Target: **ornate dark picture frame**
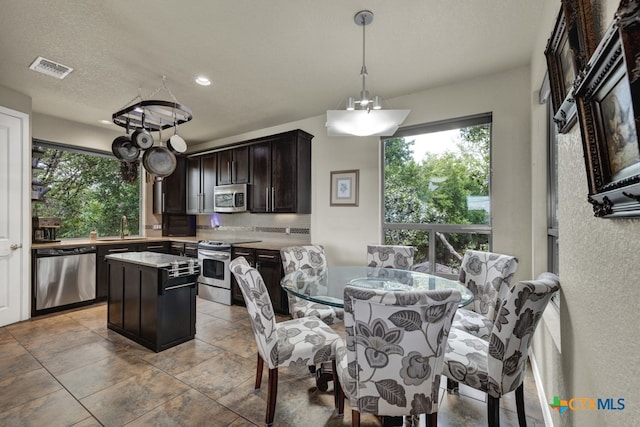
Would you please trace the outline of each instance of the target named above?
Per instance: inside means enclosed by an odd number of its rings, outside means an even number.
[[[548,42],[545,52],[548,68],[554,119],[560,133],[567,133],[576,122],[576,106],[573,93],[573,83],[580,72],[584,70],[590,57],[595,49],[595,39],[590,0],[563,0],[552,35]]]
[[[602,39],[584,71],[575,82],[575,96],[582,137],[589,193],[588,200],[593,206],[595,217],[619,217],[640,216],[640,0],[622,0],[611,25]]]

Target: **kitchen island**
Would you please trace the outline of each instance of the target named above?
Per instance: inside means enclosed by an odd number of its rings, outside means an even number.
[[[154,351],[159,352],[194,338],[196,318],[196,289],[199,267],[196,261],[192,258],[152,252],[129,252],[117,254],[112,254],[105,257],[108,263],[108,328]]]

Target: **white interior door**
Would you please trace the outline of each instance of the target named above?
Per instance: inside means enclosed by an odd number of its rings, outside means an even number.
[[[30,146],[28,130],[28,115],[0,107],[0,327],[29,318],[30,273],[29,269],[30,251]]]

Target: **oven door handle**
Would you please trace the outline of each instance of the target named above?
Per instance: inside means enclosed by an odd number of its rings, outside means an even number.
[[[200,258],[204,257],[209,258],[220,261],[225,261],[230,260],[231,255],[228,253],[213,252],[200,249],[199,249],[198,253]]]

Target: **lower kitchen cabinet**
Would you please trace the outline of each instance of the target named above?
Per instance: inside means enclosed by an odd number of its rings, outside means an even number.
[[[168,269],[152,267],[125,262],[108,260],[109,285],[108,300],[108,328],[156,352],[172,347],[195,337],[196,309],[196,283],[197,275],[187,275],[179,277],[172,277]]]
[[[279,284],[284,274],[281,261],[279,250],[272,250],[248,248],[233,248],[232,250],[232,259],[243,256],[251,266],[255,267],[261,275],[264,281],[270,296],[274,311],[281,314],[289,314],[288,301],[286,293]],[[241,291],[234,277],[232,277],[231,290],[232,288],[232,304],[246,305]]]
[[[98,301],[105,300],[107,296],[109,280],[108,271],[108,265],[105,256],[112,254],[138,251],[139,245],[138,243],[116,243],[118,244],[100,245],[97,246],[96,276],[96,298]]]

